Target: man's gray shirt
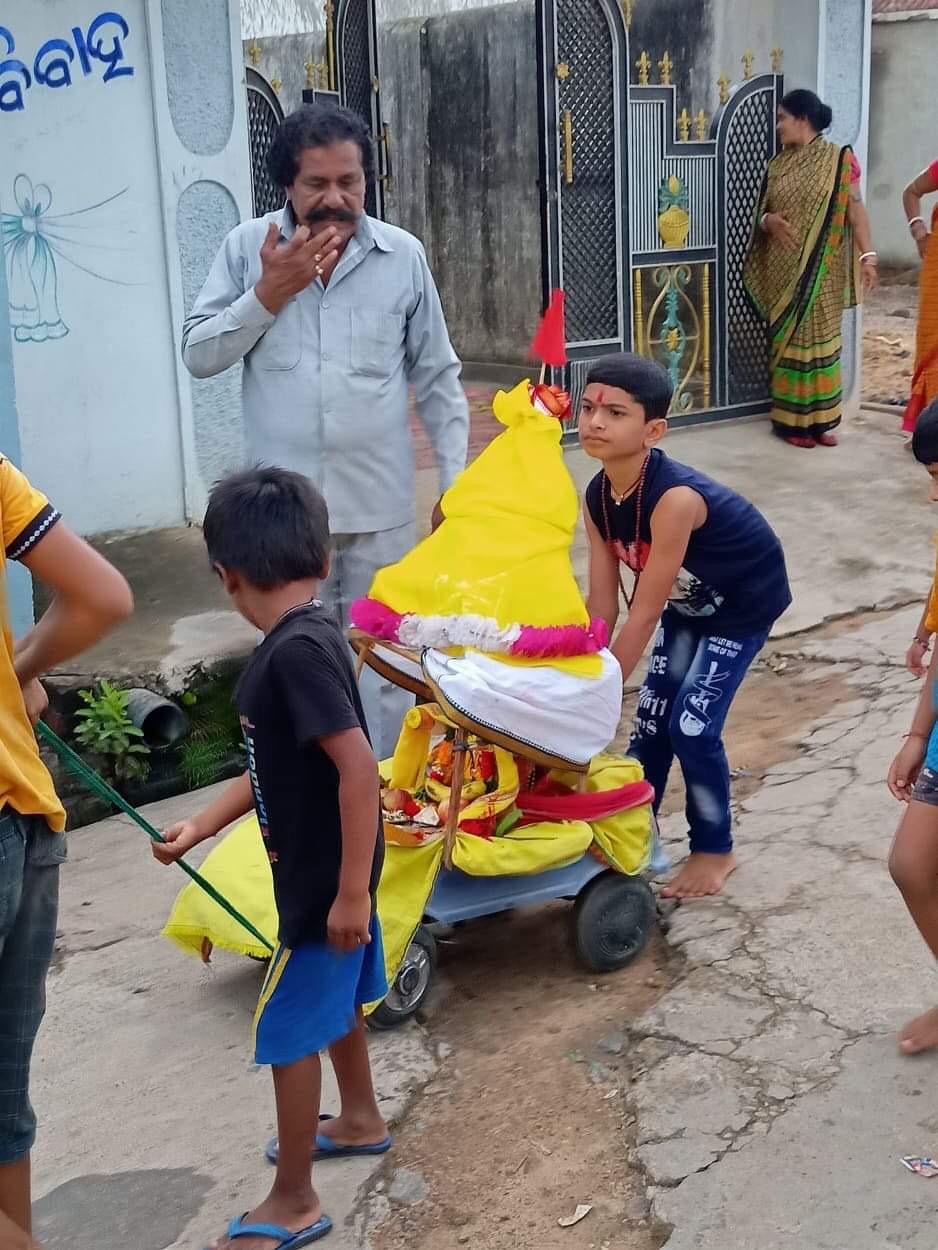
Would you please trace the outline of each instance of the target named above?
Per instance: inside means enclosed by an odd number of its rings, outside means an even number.
[[[415,520],[415,460],[408,413],[408,383],[414,388],[418,414],[433,446],[444,491],[466,464],[469,408],[460,381],[460,365],[449,339],[441,304],[421,243],[406,231],[363,215],[326,288],[318,278],[273,315],[260,303],[253,290],[261,275],[260,249],[271,221],[277,222],[285,239],[296,230],[290,207],[237,226],[226,238],[183,329],[183,358],[192,375],[202,378],[217,375],[243,359],[243,406],[249,461],[284,467],[308,475],[327,499],[333,533],[367,533],[395,528]]]

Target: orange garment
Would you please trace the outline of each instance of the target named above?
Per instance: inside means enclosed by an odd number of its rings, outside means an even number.
[[[0,532],[2,536],[0,555],[0,809],[8,805],[21,815],[45,816],[51,828],[57,832],[65,827],[65,812],[56,794],[51,777],[41,760],[35,735],[26,712],[21,690],[13,665],[13,642],[8,615],[5,588],[5,561],[24,557],[60,518],[48,501],[8,460],[0,457]]]
[[[929,634],[933,634],[938,633],[938,558],[936,558],[936,568],[928,603],[928,608],[925,621],[925,628]]]
[[[909,400],[904,416],[902,427],[905,432],[914,431],[919,413],[938,396],[938,243],[935,239],[935,233],[938,228],[938,206],[933,210],[931,231],[920,273],[915,362]]]

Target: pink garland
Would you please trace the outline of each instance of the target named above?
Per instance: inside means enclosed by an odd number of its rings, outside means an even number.
[[[604,621],[597,618],[587,627],[577,625],[555,626],[523,626],[519,637],[510,644],[509,655],[525,658],[566,658],[596,653],[608,646],[608,627]],[[353,626],[381,640],[398,643],[400,627],[404,617],[383,604],[368,597],[356,601],[351,607],[350,618]]]
[[[354,601],[350,610],[350,620],[352,625],[375,638],[392,642],[398,642],[398,631],[403,617],[378,601],[366,597]]]

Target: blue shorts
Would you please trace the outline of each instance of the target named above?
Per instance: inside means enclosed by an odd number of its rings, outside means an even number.
[[[256,1011],[254,1029],[256,1063],[283,1066],[320,1052],[348,1035],[357,1026],[357,1008],[384,998],[388,989],[385,975],[383,946],[380,925],[376,916],[371,922],[371,943],[352,952],[340,953],[326,943],[308,943],[291,950],[280,944],[272,957]]]
[[[66,858],[65,834],[52,832],[43,817],[24,817],[6,807],[0,813],[0,1164],[12,1164],[30,1152],[35,1138],[36,1119],[29,1099],[29,1074],[34,1041],[45,1010],[45,982],[54,947],[58,908],[59,866]]]

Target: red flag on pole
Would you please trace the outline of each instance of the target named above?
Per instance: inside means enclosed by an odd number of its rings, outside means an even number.
[[[560,367],[567,364],[564,310],[564,291],[556,288],[552,293],[547,311],[542,318],[528,353],[529,359],[538,359],[545,365]]]

